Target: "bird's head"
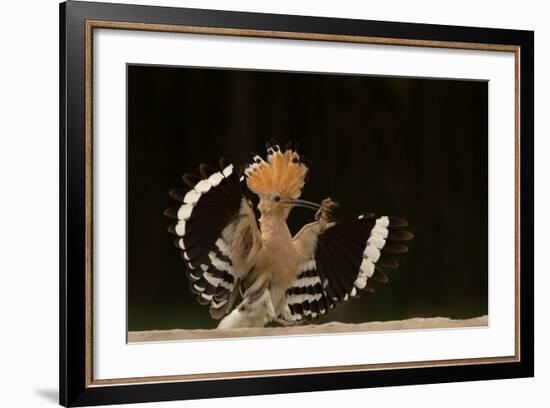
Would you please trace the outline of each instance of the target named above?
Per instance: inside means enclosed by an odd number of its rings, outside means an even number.
[[[260,197],[258,208],[263,216],[287,218],[291,209],[296,206],[306,207],[317,210],[321,205],[299,199],[309,167],[304,159],[300,157],[295,146],[290,143],[283,149],[279,145],[267,143],[267,161],[258,155],[253,153],[252,162],[245,170],[246,182],[249,189]]]

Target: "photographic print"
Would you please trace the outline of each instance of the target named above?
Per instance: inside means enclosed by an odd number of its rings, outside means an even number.
[[[528,31],[130,5],[119,5],[73,1],[60,4],[60,403],[67,406],[145,402],[526,377],[534,376],[533,247],[533,146],[534,32]]]
[[[429,329],[488,325],[488,81],[373,76],[330,73],[268,71],[129,64],[127,68],[127,211],[128,342],[132,342],[394,330]]]

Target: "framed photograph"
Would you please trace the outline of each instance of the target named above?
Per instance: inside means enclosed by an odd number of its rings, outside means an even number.
[[[533,153],[534,33],[524,31],[67,1],[60,6],[60,204],[60,404],[78,406],[522,377],[534,376],[533,277]]]

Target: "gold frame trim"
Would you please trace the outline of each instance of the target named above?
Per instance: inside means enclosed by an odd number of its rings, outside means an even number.
[[[380,370],[403,368],[436,367],[452,365],[511,363],[521,361],[520,348],[520,199],[520,46],[509,45],[405,39],[377,37],[257,30],[140,23],[94,20],[87,20],[85,28],[85,105],[85,185],[85,214],[86,220],[85,231],[85,265],[86,307],[85,388],[119,385],[229,379],[274,376]],[[515,354],[510,356],[440,360],[316,367],[196,374],[106,379],[93,379],[93,372],[93,33],[93,29],[114,29],[138,31],[150,31],[210,35],[234,36],[353,43],[440,48],[505,52],[513,52],[515,59],[515,249]]]

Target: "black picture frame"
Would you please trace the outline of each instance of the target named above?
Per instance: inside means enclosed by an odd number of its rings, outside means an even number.
[[[174,8],[69,1],[60,4],[60,283],[60,403],[65,406],[77,406],[284,393],[434,383],[528,377],[534,376],[534,32],[527,31],[327,18]],[[522,138],[516,157],[520,189],[516,192],[521,202],[516,242],[521,249],[519,260],[519,301],[518,350],[520,358],[516,361],[475,364],[424,366],[378,370],[333,372],[204,380],[127,384],[105,384],[97,386],[90,382],[87,370],[87,308],[90,301],[86,284],[87,237],[86,232],[86,204],[89,197],[86,187],[86,22],[101,21],[191,26],[292,33],[309,33],[332,36],[364,36],[376,38],[481,44],[518,47],[520,69],[518,78],[519,94],[517,110],[519,117],[518,129]]]

